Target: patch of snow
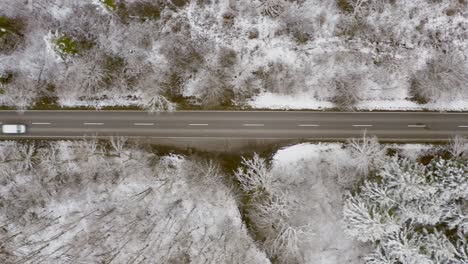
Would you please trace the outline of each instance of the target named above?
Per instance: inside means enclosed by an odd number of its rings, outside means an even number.
[[[266,92],[261,94],[254,97],[248,104],[251,107],[255,108],[282,109],[329,109],[334,107],[333,103],[326,101],[321,101],[314,99],[313,95],[305,94],[285,95],[275,94],[270,92]]]
[[[346,167],[351,158],[348,150],[343,148],[343,143],[320,143],[316,144],[304,143],[287,147],[280,150],[273,156],[271,172],[279,183],[277,187],[280,191],[288,194],[289,199],[301,204],[301,210],[294,215],[294,219],[312,227],[314,234],[310,238],[310,242],[300,248],[304,256],[304,263],[319,263],[324,264],[347,263],[358,264],[363,263],[361,256],[368,251],[368,246],[348,237],[342,229],[342,216],[341,212],[343,196],[346,190],[337,182],[338,174],[347,172]]]

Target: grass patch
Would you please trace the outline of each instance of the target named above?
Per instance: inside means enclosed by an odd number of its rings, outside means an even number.
[[[23,42],[24,37],[23,32],[26,25],[23,19],[19,18],[9,18],[5,16],[0,16],[0,52],[10,52],[15,49],[18,45]]]
[[[99,0],[105,7],[107,9],[110,11],[113,11],[117,9],[117,2],[116,4],[115,0]]]
[[[148,19],[153,20],[158,20],[160,17],[162,8],[158,3],[148,2],[136,2],[128,6],[128,12],[130,16],[134,16],[139,18],[143,21]]]
[[[337,0],[337,6],[339,9],[340,10],[345,13],[353,13],[353,9],[352,5],[347,1],[349,0]]]
[[[57,51],[60,55],[63,59],[64,58],[71,55],[75,55],[79,53],[78,48],[77,42],[72,39],[71,37],[67,36],[63,36],[58,38],[54,41]]]
[[[0,16],[0,38],[12,33],[16,34],[20,34],[24,27],[24,24],[21,19],[17,18],[9,18],[5,16]]]
[[[0,76],[0,84],[8,84],[12,82],[10,81],[12,81],[14,77],[14,73],[12,72],[5,72],[1,75]]]

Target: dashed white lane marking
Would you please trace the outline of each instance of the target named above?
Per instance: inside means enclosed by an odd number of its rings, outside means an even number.
[[[353,127],[371,127],[374,125],[353,125]]]
[[[457,126],[460,128],[468,128],[468,125],[460,125],[462,126]]]
[[[134,123],[135,126],[152,126],[155,124],[153,123]]]
[[[52,123],[44,122],[33,122],[32,125],[49,125]]]
[[[300,124],[297,126],[302,127],[318,127],[321,125],[311,124]]]
[[[105,123],[82,123],[85,125],[102,125]]]
[[[264,124],[243,124],[243,126],[248,126],[257,127],[264,126]]]
[[[425,125],[408,125],[408,127],[415,128],[424,128],[427,126]]]
[[[191,126],[208,126],[208,124],[188,124]]]

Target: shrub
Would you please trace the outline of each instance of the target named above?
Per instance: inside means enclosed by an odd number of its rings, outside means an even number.
[[[112,11],[116,10],[117,6],[117,2],[116,4],[115,0],[99,0],[108,10]]]
[[[77,44],[78,43],[71,38],[72,37],[67,36],[63,36],[58,38],[54,41],[54,42],[56,46],[56,50],[62,58],[75,55],[78,54]]]
[[[362,81],[362,77],[357,73],[350,73],[340,76],[336,77],[331,84],[335,90],[335,96],[332,98],[332,102],[336,104],[337,107],[344,109],[352,109],[359,100],[359,91],[361,87]]]
[[[425,102],[432,102],[440,99],[445,100],[452,100],[456,98],[463,98],[468,96],[468,90],[467,86],[468,80],[468,70],[461,55],[456,52],[452,52],[450,53],[440,53],[426,63],[426,67],[415,73],[410,85],[410,93],[415,101],[424,103]]]
[[[351,4],[347,1],[349,0],[337,0],[337,6],[342,12],[347,13],[351,13],[353,12],[353,8]]]
[[[134,16],[139,18],[143,20],[151,19],[156,20],[160,18],[161,12],[164,7],[159,3],[152,1],[140,1],[132,3],[128,7],[128,12],[130,16]]]
[[[20,18],[9,18],[4,16],[0,16],[0,52],[8,52],[14,49],[23,39],[23,32],[26,26],[24,21]]]

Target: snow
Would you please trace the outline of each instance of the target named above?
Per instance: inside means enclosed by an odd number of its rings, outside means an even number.
[[[171,263],[185,255],[195,263],[270,263],[265,254],[257,247],[247,231],[231,189],[216,180],[213,175],[204,174],[203,165],[179,155],[169,155],[156,158],[151,152],[134,148],[124,150],[126,154],[119,156],[111,148],[102,153],[99,145],[98,152],[91,155],[88,151],[93,148],[90,141],[54,141],[47,147],[37,147],[36,169],[28,171],[22,170],[21,160],[9,160],[11,156],[20,157],[18,150],[24,143],[10,141],[0,142],[0,174],[8,173],[8,177],[2,177],[0,188],[0,219],[4,224],[0,235],[7,256],[0,256],[5,263],[24,263],[26,256],[32,256],[45,263],[67,263],[70,256],[78,262],[95,263],[109,261],[112,257],[116,263],[141,262],[150,258],[159,263]],[[52,150],[58,151],[54,157],[46,160],[42,158],[50,155]],[[72,169],[67,168],[69,164],[75,164]]]
[[[314,228],[310,244],[303,245],[301,250],[305,257],[304,263],[317,263],[326,264],[345,263],[360,264],[364,262],[362,258],[372,249],[368,244],[361,243],[349,237],[342,228],[342,214],[343,198],[346,192],[351,189],[358,180],[357,175],[353,176],[355,170],[350,151],[344,143],[304,143],[286,147],[279,150],[272,156],[271,171],[278,185],[276,188],[287,194],[294,201],[302,205],[300,212],[295,212],[294,218],[299,222],[304,221]],[[394,149],[403,157],[415,160],[419,157],[437,149],[434,145],[426,144],[391,144],[385,146]]]
[[[312,95],[306,94],[284,95],[277,94],[269,92],[265,92],[256,96],[247,104],[253,108],[266,109],[321,109],[319,110],[329,109],[334,107],[333,103],[325,101],[321,101],[314,99]]]
[[[324,264],[347,263],[358,264],[362,263],[361,255],[369,250],[365,245],[347,237],[341,227],[341,219],[342,197],[345,191],[336,181],[336,176],[328,171],[324,171],[322,166],[325,162],[330,167],[339,166],[344,168],[350,159],[348,150],[342,148],[343,144],[335,143],[320,143],[316,144],[304,143],[280,149],[273,157],[272,166],[272,172],[281,184],[279,188],[290,195],[291,199],[302,205],[301,210],[295,217],[304,221],[313,228],[314,234],[311,238],[311,242],[301,250],[305,256],[305,263],[319,263]]]
[[[333,149],[340,149],[342,146],[342,144],[334,143],[327,143],[323,144],[321,143],[317,144],[303,143],[280,149],[275,154],[273,158],[274,162],[274,166],[285,166],[293,164],[304,161],[305,158],[318,158],[320,152]]]
[[[302,110],[306,109],[311,110],[325,110],[334,108],[336,106],[331,102],[314,99],[312,95],[305,93],[301,94],[285,95],[277,94],[269,92],[265,92],[252,98],[247,104],[251,107],[261,109],[279,109],[286,110],[291,109],[298,110]],[[468,111],[468,100],[441,101],[434,103],[422,104],[418,104],[412,101],[406,100],[370,100],[368,101],[363,101],[356,106],[356,109],[363,110],[397,110],[405,111],[403,110],[416,111],[425,110],[448,111]]]

